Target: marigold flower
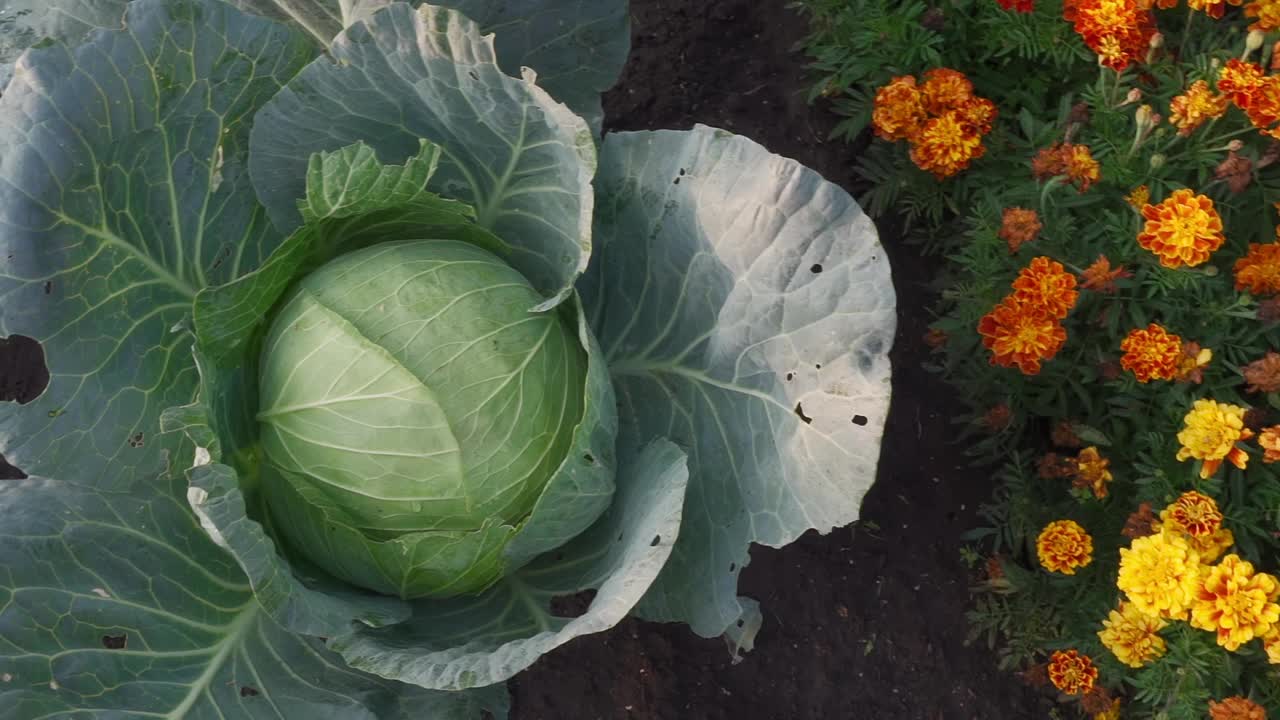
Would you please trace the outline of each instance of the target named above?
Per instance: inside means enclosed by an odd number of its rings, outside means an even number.
[[[1132,372],[1140,383],[1146,383],[1152,380],[1171,380],[1175,377],[1182,352],[1182,341],[1180,337],[1169,333],[1158,324],[1152,323],[1145,329],[1135,329],[1130,331],[1119,347],[1123,353],[1120,361],[1123,368]]]
[[[1082,272],[1080,286],[1085,289],[1105,294],[1114,294],[1118,289],[1116,284],[1118,280],[1134,277],[1123,265],[1112,269],[1110,261],[1105,255],[1101,255],[1095,261]]]
[[[1263,642],[1263,649],[1267,656],[1269,664],[1280,664],[1280,632],[1273,626],[1272,630],[1269,634],[1262,638]]]
[[[1265,76],[1261,67],[1252,63],[1237,59],[1230,59],[1220,70],[1217,85],[1219,91],[1227,95],[1233,103],[1242,108],[1249,104],[1250,100],[1257,90],[1264,82]]]
[[[1030,13],[1034,11],[1034,0],[997,0],[998,4],[1007,11],[1023,13]]]
[[[1091,446],[1081,450],[1077,457],[1076,476],[1080,486],[1089,488],[1097,499],[1105,498],[1108,493],[1107,485],[1112,481],[1113,476],[1109,469],[1109,460],[1101,456],[1097,447]]]
[[[1271,463],[1280,462],[1280,425],[1264,428],[1259,436],[1258,440],[1259,444],[1264,451],[1264,455],[1263,459],[1264,463]]]
[[[1205,80],[1197,80],[1181,95],[1177,96],[1171,101],[1169,121],[1178,128],[1179,134],[1185,136],[1190,134],[1208,120],[1222,116],[1225,112],[1228,104],[1228,98],[1213,92]]]
[[[971,97],[962,102],[955,107],[955,111],[963,121],[972,127],[978,133],[984,135],[990,132],[998,115],[996,104],[987,99],[978,97]]]
[[[1055,144],[1049,147],[1041,149],[1031,161],[1032,172],[1035,178],[1041,182],[1066,173],[1066,166],[1061,144]]]
[[[1157,255],[1162,265],[1169,268],[1193,267],[1204,263],[1224,242],[1223,223],[1211,199],[1187,189],[1179,189],[1158,205],[1145,205],[1141,211],[1146,222],[1137,239],[1139,245]]]
[[[1036,542],[1037,554],[1041,565],[1047,570],[1073,576],[1077,569],[1089,565],[1092,561],[1093,544],[1091,536],[1077,522],[1070,520],[1057,520],[1048,524],[1039,535]]]
[[[926,111],[931,115],[939,116],[955,109],[973,96],[973,84],[962,72],[950,68],[938,67],[924,73],[920,89]]]
[[[1185,619],[1200,584],[1200,555],[1182,538],[1167,531],[1134,539],[1129,548],[1121,548],[1117,586],[1140,611],[1149,615],[1173,619]]]
[[[1085,192],[1100,179],[1100,165],[1093,157],[1088,146],[1076,144],[1063,145],[1063,157],[1066,175],[1077,187],[1080,192]]]
[[[1265,573],[1255,573],[1253,565],[1234,554],[1225,556],[1218,565],[1206,569],[1191,608],[1190,624],[1194,627],[1216,633],[1218,644],[1232,652],[1253,638],[1267,635],[1280,618],[1280,606],[1275,601],[1280,594],[1280,584],[1275,577]]]
[[[1106,710],[1095,714],[1092,720],[1121,720],[1121,700],[1117,698],[1112,701],[1111,707]]]
[[[1244,12],[1247,17],[1256,18],[1255,22],[1250,25],[1248,29],[1266,32],[1280,29],[1280,0],[1255,0],[1246,5]]]
[[[1040,458],[1037,464],[1037,473],[1040,478],[1048,480],[1064,479],[1073,476],[1076,471],[1076,463],[1074,459],[1062,456],[1056,453],[1047,453]]]
[[[1212,361],[1213,353],[1211,349],[1202,347],[1194,341],[1189,341],[1182,344],[1182,350],[1177,369],[1174,379],[1179,382],[1199,384],[1203,381],[1203,370]]]
[[[1067,0],[1064,4],[1064,18],[1073,23],[1075,31],[1081,36],[1087,46],[1097,54],[1101,64],[1121,72],[1131,63],[1140,60],[1148,49],[1155,30],[1154,19],[1150,10],[1150,2],[1145,3],[1146,7],[1135,0]]]
[[[1150,191],[1149,186],[1144,184],[1133,189],[1126,197],[1126,202],[1135,208],[1139,210],[1149,202],[1150,196]]]
[[[1196,491],[1187,491],[1162,511],[1161,518],[1163,523],[1193,537],[1208,537],[1216,533],[1222,527],[1223,517],[1214,499]]]
[[[1163,656],[1166,651],[1166,642],[1157,634],[1169,624],[1161,618],[1143,613],[1134,604],[1122,602],[1119,608],[1111,611],[1103,624],[1104,629],[1097,633],[1103,645],[1109,650],[1123,663],[1134,668],[1139,668],[1151,661]]]
[[[1233,696],[1218,702],[1208,701],[1210,720],[1266,720],[1266,710],[1252,701],[1240,696]]]
[[[1188,0],[1188,6],[1190,9],[1204,12],[1215,19],[1220,19],[1223,15],[1227,3],[1238,7],[1243,0]]]
[[[1055,356],[1066,340],[1066,333],[1059,321],[1042,307],[1030,304],[1016,297],[1008,297],[980,320],[978,328],[985,347],[992,351],[991,364],[1006,367],[1018,367],[1024,374],[1033,375],[1040,371],[1042,362]]]
[[[1246,255],[1235,262],[1234,267],[1236,290],[1248,291],[1255,295],[1267,295],[1280,293],[1280,242],[1262,243],[1250,243]]]
[[[1230,191],[1235,194],[1243,193],[1252,182],[1253,174],[1253,162],[1248,158],[1240,155],[1234,150],[1229,150],[1228,155],[1215,169],[1215,178],[1226,183]]]
[[[1242,369],[1243,377],[1248,384],[1247,391],[1251,393],[1268,393],[1280,391],[1280,353],[1269,351],[1262,358],[1245,365]]]
[[[930,119],[912,140],[911,159],[921,169],[931,173],[938,179],[945,179],[967,168],[972,160],[984,156],[985,148],[981,142],[981,137],[973,126],[963,121],[957,111],[950,111],[940,116]]]
[[[872,123],[875,134],[886,140],[893,141],[915,137],[928,119],[922,95],[913,76],[898,76],[877,91],[873,104]]]
[[[1231,404],[1219,403],[1209,399],[1197,400],[1184,418],[1184,427],[1177,436],[1182,446],[1177,455],[1179,462],[1194,458],[1204,461],[1200,475],[1202,479],[1207,479],[1216,473],[1224,459],[1241,469],[1247,468],[1248,454],[1236,446],[1236,442],[1252,438],[1252,432],[1245,428],[1243,422],[1245,409]]]
[[[1040,256],[1032,259],[1030,263],[1020,271],[1018,276],[1012,284],[1014,298],[1043,309],[1054,318],[1061,319],[1066,317],[1078,299],[1077,280],[1073,274],[1065,271],[1063,265],[1045,256]]]
[[[1121,533],[1122,535],[1131,539],[1135,539],[1148,536],[1159,532],[1158,525],[1160,524],[1156,520],[1150,503],[1143,502],[1135,512],[1130,514]]]
[[[1052,654],[1047,670],[1051,682],[1062,692],[1069,695],[1082,695],[1092,691],[1098,676],[1098,672],[1090,657],[1073,650],[1057,651]]]
[[[1022,244],[1034,240],[1043,228],[1036,210],[1019,207],[1010,207],[1003,210],[1001,227],[999,231],[999,237],[1006,241],[1011,253],[1016,253]]]

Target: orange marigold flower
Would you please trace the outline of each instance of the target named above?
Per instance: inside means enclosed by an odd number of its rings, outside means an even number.
[[[1138,668],[1164,655],[1167,643],[1157,634],[1168,625],[1167,621],[1155,616],[1145,614],[1132,603],[1122,602],[1118,609],[1111,611],[1103,624],[1104,629],[1096,633],[1104,646],[1109,650],[1123,663],[1134,668]]]
[[[1122,72],[1129,64],[1140,60],[1147,52],[1151,38],[1155,33],[1155,24],[1150,8],[1151,2],[1140,3],[1136,0],[1070,0],[1064,3],[1064,18],[1073,23],[1075,31],[1081,36],[1087,46],[1099,56],[1099,60],[1103,65]]]
[[[994,102],[984,98],[972,97],[959,104],[955,109],[962,121],[973,127],[977,133],[984,135],[992,131],[995,119],[998,115],[998,109]]]
[[[1121,343],[1120,347],[1124,354],[1121,358],[1121,366],[1133,373],[1140,383],[1146,383],[1152,380],[1172,380],[1176,375],[1182,354],[1182,341],[1180,337],[1169,333],[1158,324],[1152,323],[1145,329],[1133,329]]]
[[[1249,26],[1250,30],[1269,32],[1280,28],[1280,0],[1255,0],[1246,5],[1244,12],[1246,16],[1257,19]]]
[[[1144,184],[1137,187],[1126,196],[1126,200],[1130,205],[1139,210],[1149,202],[1150,196],[1150,191],[1149,186]]]
[[[1268,463],[1280,462],[1280,425],[1268,427],[1263,429],[1258,438],[1259,445],[1263,449],[1264,453],[1263,462]]]
[[[1255,572],[1252,564],[1231,553],[1218,564],[1205,571],[1191,608],[1190,624],[1194,627],[1216,633],[1218,644],[1230,651],[1235,651],[1243,644],[1255,638],[1267,635],[1280,619],[1280,606],[1275,601],[1280,594],[1280,581],[1266,573]]]
[[[1052,654],[1047,670],[1051,682],[1062,692],[1069,695],[1082,695],[1091,691],[1098,677],[1098,671],[1089,656],[1081,654],[1075,649],[1065,651],[1057,651]]]
[[[1163,524],[1195,538],[1211,537],[1222,527],[1223,517],[1214,499],[1196,491],[1189,491],[1184,493],[1161,512],[1160,516]]]
[[[1172,99],[1170,106],[1170,122],[1177,127],[1180,135],[1189,135],[1208,120],[1219,117],[1225,113],[1228,103],[1228,98],[1213,92],[1205,80],[1197,80],[1182,94]]]
[[[1042,361],[1052,359],[1066,341],[1066,333],[1059,321],[1042,307],[1031,305],[1016,297],[1009,297],[980,320],[978,331],[982,337],[984,346],[992,351],[991,364],[1006,367],[1018,367],[1024,374],[1033,375],[1039,373]]]
[[[1100,165],[1092,156],[1089,146],[1074,144],[1063,145],[1063,159],[1066,175],[1077,187],[1080,192],[1085,192],[1100,179]]]
[[[923,170],[930,172],[938,179],[945,179],[968,167],[971,160],[981,157],[985,152],[979,133],[969,124],[963,121],[956,111],[950,111],[940,116],[929,120],[914,138],[910,154],[912,161]]]
[[[1085,289],[1106,294],[1116,293],[1117,289],[1116,281],[1133,277],[1134,276],[1122,265],[1112,269],[1110,261],[1105,255],[1101,255],[1095,261],[1082,272],[1080,286]]]
[[[1233,103],[1243,108],[1249,104],[1250,100],[1264,82],[1265,76],[1263,70],[1260,66],[1238,59],[1230,59],[1220,70],[1217,85],[1219,91],[1227,95]]]
[[[925,72],[920,88],[923,98],[925,109],[932,115],[939,116],[957,108],[966,101],[973,97],[973,83],[962,73],[951,68],[939,67]]]
[[[999,237],[1006,241],[1011,253],[1016,253],[1022,244],[1034,240],[1043,228],[1036,210],[1019,207],[1012,207],[1003,209],[1001,227],[999,231]]]
[[[1066,173],[1066,166],[1062,144],[1055,144],[1049,147],[1041,149],[1031,161],[1032,172],[1035,178],[1041,182]]]
[[[926,114],[922,95],[913,76],[894,77],[891,82],[878,90],[875,97],[872,118],[872,123],[875,134],[886,140],[893,141],[915,137],[928,119]]]
[[[1237,194],[1242,193],[1251,184],[1253,177],[1253,162],[1248,158],[1240,155],[1234,150],[1229,150],[1227,157],[1215,167],[1215,178],[1224,181],[1232,193]]]
[[[1246,255],[1234,262],[1235,288],[1242,291],[1246,290],[1256,295],[1267,295],[1280,293],[1280,242],[1250,243]]]
[[[1063,519],[1049,523],[1038,536],[1036,546],[1039,562],[1047,570],[1073,576],[1077,569],[1089,565],[1092,560],[1093,545],[1091,536],[1075,521]]]
[[[1179,189],[1158,205],[1145,205],[1141,211],[1146,223],[1136,239],[1139,245],[1157,255],[1162,265],[1169,268],[1194,267],[1203,263],[1224,243],[1223,223],[1211,199],[1187,189]]]
[[[1240,696],[1233,696],[1219,702],[1208,701],[1210,720],[1266,720],[1266,710],[1252,701]]]
[[[1225,459],[1243,471],[1247,466],[1248,453],[1236,446],[1236,442],[1252,438],[1253,432],[1244,427],[1245,408],[1208,399],[1197,400],[1184,418],[1184,427],[1177,436],[1182,447],[1176,455],[1179,462],[1194,458],[1204,461],[1200,475],[1203,480],[1214,475]]]
[[[1020,273],[1012,284],[1014,298],[1043,309],[1051,316],[1057,319],[1065,318],[1078,300],[1077,280],[1073,273],[1066,272],[1062,264],[1044,256],[1040,256],[1033,259]]]
[[[1226,3],[1236,6],[1241,5],[1242,0],[1188,0],[1188,6],[1190,9],[1204,12],[1215,19],[1220,19],[1223,15]]]
[[[1242,369],[1242,375],[1248,384],[1247,391],[1251,393],[1268,393],[1280,391],[1280,353],[1273,351],[1268,351],[1264,357],[1246,365]]]
[[[1102,499],[1108,495],[1108,484],[1113,480],[1113,476],[1109,469],[1109,459],[1102,457],[1097,447],[1091,446],[1081,450],[1077,456],[1076,474],[1078,485],[1090,489],[1096,498]]]

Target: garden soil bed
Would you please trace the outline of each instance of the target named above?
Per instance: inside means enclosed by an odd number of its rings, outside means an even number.
[[[741,592],[760,601],[766,618],[754,651],[734,665],[722,640],[697,638],[687,628],[629,620],[608,633],[579,639],[544,658],[514,682],[514,720],[800,720],[828,718],[859,720],[1015,720],[1047,716],[1044,700],[1010,673],[997,670],[995,656],[983,646],[965,646],[967,589],[972,579],[960,556],[961,534],[975,524],[975,509],[994,489],[989,473],[965,467],[950,418],[959,408],[949,387],[922,369],[931,296],[926,288],[936,263],[886,234],[881,237],[892,260],[900,312],[894,362],[894,394],[877,482],[865,499],[860,522],[822,537],[812,532],[785,549],[755,548],[742,577]],[[632,0],[633,51],[622,81],[604,100],[609,130],[685,129],[700,122],[738,132],[803,163],[857,194],[856,146],[826,138],[836,118],[806,102],[805,59],[794,47],[805,33],[805,21],[781,0]]]

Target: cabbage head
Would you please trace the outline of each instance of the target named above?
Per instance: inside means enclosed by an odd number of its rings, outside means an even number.
[[[810,170],[722,129],[602,134],[600,92],[615,83],[629,48],[625,0],[446,0],[422,5],[373,0],[20,0],[0,32],[0,338],[37,341],[50,381],[31,403],[0,403],[0,453],[29,476],[0,486],[0,700],[13,717],[430,718],[507,717],[504,682],[556,647],[634,616],[726,638],[733,653],[750,649],[764,616],[736,587],[753,542],[775,547],[852,522],[875,473],[888,402],[895,299],[887,261],[870,222],[847,194]]]

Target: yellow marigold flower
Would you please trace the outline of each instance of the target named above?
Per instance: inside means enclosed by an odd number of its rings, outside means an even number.
[[[1137,239],[1139,245],[1157,255],[1162,265],[1169,268],[1193,267],[1204,263],[1224,242],[1223,223],[1210,198],[1196,194],[1188,189],[1179,189],[1158,205],[1145,205],[1142,210],[1145,224]]]
[[[1094,714],[1093,720],[1121,720],[1121,700],[1117,698],[1112,701],[1110,708],[1102,712]]]
[[[957,108],[973,97],[973,84],[963,73],[953,69],[940,67],[931,69],[924,74],[920,88],[926,110],[932,115],[941,115]]]
[[[1252,701],[1240,696],[1233,696],[1219,702],[1208,701],[1210,720],[1266,720],[1266,710]]]
[[[1120,361],[1121,367],[1132,372],[1140,383],[1146,383],[1152,380],[1171,380],[1176,376],[1182,355],[1182,341],[1180,337],[1169,333],[1160,325],[1152,323],[1145,329],[1135,329],[1130,331],[1120,346],[1123,354]]]
[[[1150,197],[1150,191],[1149,186],[1144,184],[1137,187],[1126,196],[1126,201],[1136,209],[1140,209],[1144,206],[1148,204]]]
[[[1264,451],[1264,455],[1263,459],[1264,463],[1269,463],[1280,462],[1280,424],[1263,429],[1259,437],[1259,444]]]
[[[1064,693],[1070,695],[1084,695],[1092,690],[1098,676],[1098,671],[1089,656],[1081,654],[1075,649],[1064,651],[1057,651],[1052,654],[1047,670],[1050,679],[1054,686]]]
[[[1204,461],[1200,475],[1202,479],[1207,479],[1217,472],[1224,459],[1241,469],[1247,468],[1248,454],[1236,446],[1236,442],[1251,438],[1253,433],[1244,427],[1245,408],[1208,399],[1197,400],[1184,418],[1184,427],[1177,436],[1182,446],[1177,455],[1179,462],[1193,458]]]
[[[1245,365],[1242,369],[1242,375],[1248,384],[1247,391],[1251,393],[1268,393],[1280,391],[1280,353],[1269,351],[1262,358]]]
[[[1138,668],[1164,655],[1166,651],[1166,642],[1157,634],[1169,624],[1161,618],[1143,613],[1134,604],[1122,602],[1119,609],[1110,611],[1108,618],[1103,622],[1104,629],[1097,633],[1103,645],[1109,650],[1123,663],[1134,668]]]
[[[1234,543],[1234,536],[1231,530],[1222,528],[1211,535],[1200,537],[1186,536],[1187,543],[1200,555],[1201,562],[1207,565],[1216,562]]]
[[[979,133],[970,124],[963,122],[957,111],[951,111],[928,121],[912,140],[911,159],[921,169],[931,173],[938,179],[945,179],[968,167],[971,160],[981,157],[985,152]]]
[[[1280,606],[1275,601],[1280,594],[1280,584],[1275,577],[1265,573],[1255,573],[1253,565],[1234,554],[1225,556],[1218,565],[1206,569],[1191,608],[1190,624],[1194,627],[1217,633],[1217,643],[1231,652],[1254,638],[1267,635],[1280,618]]]
[[[1280,293],[1280,241],[1262,244],[1250,243],[1246,255],[1235,262],[1234,267],[1236,289],[1243,291],[1247,290],[1255,295],[1266,295]]]
[[[1191,9],[1204,12],[1215,19],[1220,19],[1224,12],[1226,3],[1236,6],[1241,4],[1242,0],[1188,0],[1188,7]]]
[[[1269,634],[1262,638],[1263,642],[1263,649],[1267,656],[1269,664],[1280,664],[1280,632],[1273,626],[1272,630]]]
[[[1112,481],[1113,476],[1109,469],[1109,460],[1101,456],[1097,447],[1091,446],[1081,450],[1077,457],[1077,478],[1082,485],[1091,489],[1095,497],[1100,499],[1106,497],[1108,493],[1108,484]]]
[[[1040,256],[1033,259],[1019,274],[1012,284],[1014,292],[1013,297],[1032,305],[1043,308],[1049,315],[1057,319],[1065,318],[1078,300],[1077,279],[1073,274],[1065,271],[1063,265],[1045,256]]]
[[[1187,535],[1198,538],[1209,537],[1217,533],[1222,526],[1223,516],[1213,498],[1196,491],[1189,491],[1184,493],[1161,512],[1161,522]]]
[[[1095,261],[1082,272],[1080,286],[1085,289],[1106,294],[1112,294],[1117,291],[1116,280],[1130,278],[1134,275],[1121,265],[1112,270],[1110,260],[1104,255],[1100,255]]]
[[[1049,571],[1062,573],[1068,575],[1075,575],[1076,569],[1091,564],[1093,548],[1092,539],[1082,526],[1071,520],[1058,520],[1048,524],[1038,536],[1036,544],[1038,558],[1042,566]]]
[[[1036,210],[1019,207],[1011,207],[1003,209],[1002,218],[1002,224],[998,234],[1000,238],[1006,241],[1011,253],[1016,253],[1022,244],[1034,240],[1043,228]]]
[[[1063,146],[1063,158],[1067,176],[1077,187],[1080,192],[1085,192],[1100,179],[1100,165],[1093,157],[1088,146],[1075,144]]]
[[[891,82],[878,90],[874,99],[872,123],[875,134],[886,140],[895,141],[915,137],[928,119],[926,114],[922,95],[913,76],[894,77]]]
[[[1185,619],[1199,587],[1200,557],[1181,537],[1166,531],[1133,540],[1131,546],[1120,550],[1121,559],[1116,585],[1141,612],[1155,616],[1174,619]]]
[[[1256,0],[1247,4],[1244,11],[1247,17],[1255,18],[1255,22],[1250,25],[1248,29],[1266,32],[1280,29],[1280,0]]]
[[[1185,93],[1176,97],[1171,101],[1169,121],[1178,128],[1179,134],[1185,136],[1190,134],[1208,120],[1222,116],[1225,112],[1228,104],[1228,98],[1214,93],[1205,80],[1196,80]]]
[[[1042,361],[1053,358],[1066,341],[1066,333],[1060,322],[1041,307],[1029,304],[1016,297],[1009,297],[981,319],[977,329],[983,340],[984,346],[992,351],[991,364],[1006,367],[1018,367],[1024,374],[1031,375],[1039,373]]]

